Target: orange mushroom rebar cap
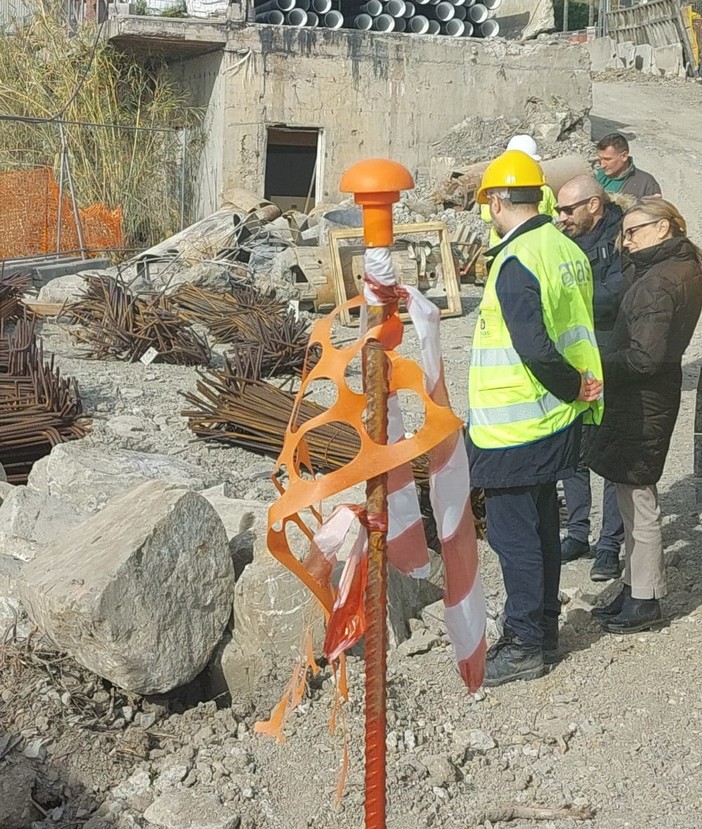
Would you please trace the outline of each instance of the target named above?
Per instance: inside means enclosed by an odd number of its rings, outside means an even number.
[[[354,193],[355,202],[363,207],[364,244],[369,247],[390,247],[394,239],[393,228],[392,205],[400,200],[400,191],[413,188],[414,181],[409,171],[402,165],[396,162],[384,159],[367,159],[354,165],[343,174],[340,184],[340,191]]]

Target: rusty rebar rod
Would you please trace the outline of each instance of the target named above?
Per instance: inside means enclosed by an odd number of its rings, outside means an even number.
[[[365,641],[365,723],[365,804],[366,826],[385,826],[386,816],[386,705],[387,683],[387,473],[368,479],[366,486],[366,509],[368,524],[368,573],[365,597],[366,634]],[[363,377],[366,405],[364,424],[369,437],[378,444],[387,445],[388,419],[388,361],[380,343],[371,339],[363,348]],[[385,307],[368,306],[368,328],[378,326],[386,318]]]

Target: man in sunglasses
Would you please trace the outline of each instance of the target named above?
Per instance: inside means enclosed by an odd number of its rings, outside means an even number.
[[[625,288],[620,255],[616,243],[621,231],[623,213],[619,206],[609,201],[602,186],[593,176],[579,175],[566,183],[558,193],[557,218],[562,231],[577,244],[588,257],[593,275],[593,303],[595,332],[599,348],[606,347],[611,337],[617,313]],[[581,459],[575,475],[563,481],[567,512],[567,534],[561,544],[562,564],[590,554],[589,538],[591,502],[590,471]],[[619,555],[624,538],[623,524],[617,503],[615,484],[605,480],[602,509],[602,525],[599,538],[595,546],[595,559],[590,575],[593,581],[603,581],[620,577]],[[584,426],[582,441],[582,456],[593,439],[595,426]]]
[[[607,193],[627,195],[638,199],[648,196],[661,196],[661,190],[660,186],[653,176],[646,172],[637,168],[632,157],[627,139],[619,133],[612,133],[607,135],[598,142],[596,146],[598,152],[599,166],[595,172],[596,179],[603,187]]]

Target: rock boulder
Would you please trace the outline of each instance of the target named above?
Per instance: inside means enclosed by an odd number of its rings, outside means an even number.
[[[231,615],[235,579],[224,528],[214,509],[198,494],[161,482],[146,482],[113,500],[101,511],[87,520],[69,539],[43,548],[23,570],[19,593],[30,617],[39,628],[84,666],[128,691],[144,694],[164,693],[193,679],[204,668]]]
[[[160,480],[191,489],[201,489],[203,485],[186,462],[165,455],[126,450],[97,448],[80,441],[61,444],[55,447],[50,454],[35,464],[28,479],[28,488],[62,499],[80,511],[92,513],[100,509],[112,498],[122,494],[135,485],[148,480]]]

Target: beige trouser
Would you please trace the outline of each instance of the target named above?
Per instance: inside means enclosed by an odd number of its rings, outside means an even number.
[[[625,536],[625,562],[623,578],[625,583],[631,586],[632,596],[638,599],[660,598],[666,594],[666,585],[660,513],[657,489],[655,485],[643,486],[634,486],[616,483],[616,488],[618,505],[623,520]]]

